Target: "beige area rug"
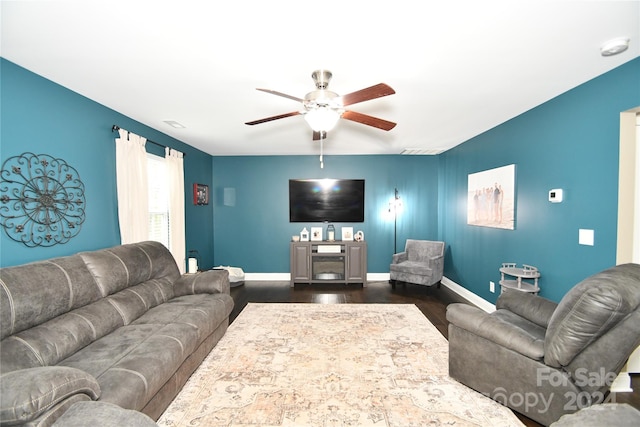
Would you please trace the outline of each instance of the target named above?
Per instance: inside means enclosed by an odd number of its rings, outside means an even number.
[[[300,304],[252,303],[245,308],[232,324],[224,337],[206,358],[159,420],[159,426],[323,426],[519,426],[523,425],[510,410],[450,378],[448,374],[448,342],[414,304]]]

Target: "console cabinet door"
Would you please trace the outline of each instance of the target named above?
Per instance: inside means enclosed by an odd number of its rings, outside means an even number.
[[[366,244],[348,244],[346,249],[348,251],[347,282],[356,282],[366,284],[367,261]]]
[[[291,258],[290,262],[291,272],[291,283],[298,282],[309,282],[311,278],[310,275],[310,253],[311,247],[307,244],[291,244]]]

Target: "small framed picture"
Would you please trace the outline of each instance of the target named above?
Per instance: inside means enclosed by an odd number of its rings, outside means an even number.
[[[341,228],[342,240],[345,241],[353,241],[353,227],[343,227]]]
[[[209,205],[209,188],[207,185],[194,183],[193,186],[193,199],[194,205]]]
[[[323,230],[322,227],[311,227],[311,241],[322,241]]]
[[[309,233],[305,226],[305,228],[300,232],[300,241],[309,241]]]

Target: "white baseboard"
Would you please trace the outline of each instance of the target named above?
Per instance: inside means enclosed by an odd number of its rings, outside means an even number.
[[[245,273],[245,280],[262,281],[290,281],[290,273]]]
[[[640,345],[631,355],[627,364],[627,368],[628,372],[633,373],[640,373]]]
[[[388,282],[390,278],[390,274],[388,273],[367,273],[367,280],[372,282],[373,281],[386,281]]]
[[[624,371],[618,374],[618,375],[611,385],[610,390],[612,392],[620,393],[623,392],[633,392],[631,385],[631,378],[628,372]]]
[[[441,281],[442,284],[451,290],[488,313],[490,313],[496,310],[495,304],[493,304],[487,301],[470,291],[460,285],[445,277]]]

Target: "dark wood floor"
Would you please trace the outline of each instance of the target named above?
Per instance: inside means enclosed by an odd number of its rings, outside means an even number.
[[[404,285],[397,285],[394,290],[388,282],[370,282],[366,288],[356,285],[315,284],[311,285],[296,285],[294,289],[289,286],[289,282],[259,281],[248,281],[244,285],[231,288],[231,295],[236,303],[230,318],[231,323],[249,302],[309,303],[332,304],[350,303],[415,304],[421,311],[442,334],[446,339],[448,335],[448,324],[445,313],[448,304],[456,302],[470,303],[443,285],[439,289],[435,286],[427,287],[408,284]],[[620,403],[628,403],[635,407],[640,409],[640,375],[632,375],[632,386],[635,391],[631,393],[621,393],[611,396],[611,400]],[[517,413],[518,418],[528,427],[539,427],[539,424]]]

